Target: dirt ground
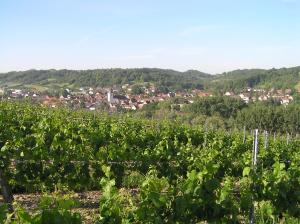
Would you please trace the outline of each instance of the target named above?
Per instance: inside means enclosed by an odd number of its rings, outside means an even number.
[[[82,217],[84,223],[88,224],[92,224],[96,217],[98,216],[99,208],[100,192],[98,191],[88,191],[90,192],[76,193],[74,195],[74,199],[75,199],[79,200],[80,204],[79,206],[73,209],[72,210],[72,211],[80,213]],[[31,194],[15,194],[14,197],[15,201],[19,204],[20,204],[22,208],[29,212],[34,212],[37,207],[39,201],[41,197],[41,194],[38,194],[35,193]],[[3,201],[2,197],[0,194],[0,205]]]

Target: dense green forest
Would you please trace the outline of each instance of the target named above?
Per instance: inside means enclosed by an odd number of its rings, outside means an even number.
[[[172,70],[151,68],[131,69],[107,69],[85,70],[32,70],[16,72],[0,73],[0,85],[9,87],[26,86],[41,86],[51,88],[58,87],[80,87],[88,86],[99,87],[147,82],[153,83],[157,87],[166,87],[171,90],[196,89],[203,89],[217,91],[226,91],[228,90],[237,91],[246,87],[285,89],[300,89],[300,67],[286,68],[265,70],[261,69],[238,70],[221,74],[213,75],[194,70],[190,70],[185,72],[180,72]]]
[[[300,89],[300,67],[295,67],[293,68],[286,68],[265,70],[261,69],[238,70],[222,74],[215,76],[215,79],[209,84],[209,88],[215,89],[226,90],[239,90],[245,87],[256,87],[268,89],[274,88],[277,89],[288,89],[286,88],[295,89]]]
[[[134,117],[139,116],[142,118],[148,118],[160,120],[176,120],[191,125],[198,125],[205,126],[210,129],[243,130],[244,126],[248,131],[257,128],[262,130],[266,130],[273,133],[279,133],[284,134],[288,133],[293,134],[300,133],[300,107],[297,101],[285,106],[283,106],[275,102],[270,101],[264,102],[259,102],[247,104],[240,99],[228,97],[217,97],[199,98],[201,97],[195,99],[194,104],[187,104],[182,107],[177,107],[177,106],[181,99],[174,98],[167,102],[163,102],[155,104],[150,104],[146,106],[140,111],[132,113]]]
[[[59,87],[63,86],[74,87],[104,87],[117,85],[149,82],[155,84],[156,87],[168,87],[174,90],[181,89],[193,89],[191,88],[203,89],[206,81],[212,78],[210,75],[194,70],[187,71],[183,73],[172,70],[154,69],[142,68],[144,69],[108,69],[86,70],[79,71],[71,70],[32,70],[21,72],[12,72],[0,74],[0,84],[3,86],[20,86],[33,85],[51,87]]]

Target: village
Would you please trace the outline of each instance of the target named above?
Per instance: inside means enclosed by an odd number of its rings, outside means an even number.
[[[113,112],[123,110],[137,110],[142,109],[146,104],[157,103],[170,100],[172,98],[179,98],[183,99],[184,104],[192,104],[197,97],[210,97],[218,95],[211,92],[196,89],[188,91],[179,91],[164,93],[159,91],[152,85],[141,85],[139,86],[126,84],[119,87],[113,86],[115,87],[96,88],[88,87],[76,89],[62,89],[59,94],[54,95],[47,92],[41,92],[33,90],[23,89],[0,89],[0,93],[2,99],[11,100],[29,99],[42,105],[55,108],[56,107],[66,106],[75,109],[102,110]],[[269,90],[261,89],[255,89],[249,87],[237,93],[230,91],[220,94],[226,97],[240,98],[247,104],[251,102],[273,100],[283,105],[287,105],[293,101],[292,91],[291,89],[279,90],[274,89]],[[183,103],[178,106],[183,106]]]
[[[287,105],[293,101],[292,90],[290,89],[281,90],[281,89],[276,90],[275,88],[269,89],[271,90],[247,88],[246,89],[237,94],[233,92],[229,92],[229,91],[224,93],[224,96],[239,98],[240,98],[247,104],[251,102],[272,100],[279,103],[283,105]]]

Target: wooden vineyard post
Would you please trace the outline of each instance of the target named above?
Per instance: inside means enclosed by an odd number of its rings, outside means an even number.
[[[257,157],[259,149],[258,146],[258,129],[255,129],[254,134],[253,147],[252,162],[252,166],[255,173],[257,162]],[[249,222],[250,224],[254,224],[255,223],[254,216],[255,215],[254,208],[254,203],[253,194],[252,196],[252,203],[249,214]],[[253,191],[254,187],[254,183],[251,184],[251,188]]]
[[[5,203],[8,204],[9,211],[12,212],[13,212],[13,208],[12,206],[13,200],[13,196],[9,185],[5,175],[2,169],[0,169],[0,184],[3,197]]]

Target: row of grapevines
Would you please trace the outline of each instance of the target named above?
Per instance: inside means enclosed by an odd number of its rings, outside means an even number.
[[[100,204],[101,212],[101,222],[112,223],[111,218],[133,222],[148,220],[149,223],[176,222],[222,221],[227,222],[231,220],[238,221],[245,220],[254,201],[258,211],[262,211],[262,217],[272,220],[291,217],[299,218],[300,188],[300,162],[299,141],[293,141],[288,144],[284,141],[270,141],[269,146],[266,150],[261,141],[259,157],[259,162],[255,169],[251,166],[253,138],[249,135],[244,143],[240,133],[230,134],[214,131],[205,131],[200,127],[189,127],[178,123],[146,121],[102,114],[97,115],[81,112],[73,112],[62,109],[47,109],[32,105],[1,102],[0,107],[0,148],[1,165],[9,178],[14,191],[33,191],[52,190],[57,186],[75,190],[85,190],[98,189],[106,192]],[[137,189],[138,193],[134,195],[124,193],[123,187]],[[122,201],[118,205],[114,201],[117,197]],[[107,171],[105,167],[109,167],[109,176]]]

